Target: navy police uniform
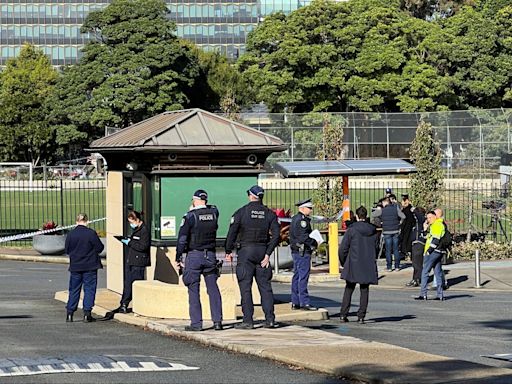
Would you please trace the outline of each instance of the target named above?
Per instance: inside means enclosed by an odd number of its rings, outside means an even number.
[[[260,293],[262,307],[265,314],[265,327],[275,327],[274,302],[271,284],[272,272],[270,265],[265,268],[261,266],[262,260],[273,252],[279,241],[280,227],[275,213],[260,202],[264,194],[263,188],[254,185],[247,193],[258,198],[258,201],[251,201],[246,205],[237,210],[232,217],[226,241],[226,254],[230,254],[236,247],[237,251],[237,260],[236,273],[241,295],[243,322],[246,328],[252,328],[253,324],[254,305],[251,290],[254,277]]]
[[[144,223],[143,223],[134,229],[129,239],[129,242],[125,243],[128,249],[125,255],[123,275],[124,275],[124,284],[123,291],[120,303],[125,312],[132,299],[132,286],[134,281],[144,280],[145,270],[147,266],[150,266],[150,236],[149,231]]]
[[[181,262],[182,253],[187,253],[183,274],[183,282],[188,287],[189,301],[189,312],[191,323],[189,330],[202,330],[202,309],[200,299],[200,281],[201,273],[204,277],[210,302],[211,317],[216,330],[222,329],[222,305],[220,292],[217,283],[218,276],[217,271],[217,260],[215,251],[219,212],[215,206],[209,205],[196,205],[183,218],[179,233],[176,254],[176,262]],[[203,190],[199,190],[194,193],[193,199],[207,201],[207,193]]]
[[[310,274],[311,262],[311,255],[312,251],[317,244],[315,240],[309,237],[312,230],[310,217],[301,212],[292,217],[290,228],[290,245],[294,266],[294,272],[292,280],[291,293],[292,309],[317,309],[310,306],[310,300],[307,287]],[[312,209],[313,205],[310,199],[305,199],[296,204],[299,208],[304,207]]]

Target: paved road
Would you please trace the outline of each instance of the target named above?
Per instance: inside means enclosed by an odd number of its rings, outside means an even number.
[[[414,301],[412,295],[418,295],[418,289],[406,288],[399,290],[391,290],[379,288],[370,288],[369,312],[367,316],[368,323],[362,326],[355,323],[340,324],[339,319],[340,302],[344,284],[340,281],[335,288],[332,283],[308,287],[312,297],[312,304],[326,308],[333,317],[328,321],[308,323],[302,324],[334,332],[369,340],[382,342],[400,346],[419,351],[471,361],[499,367],[512,368],[512,363],[481,357],[487,354],[512,353],[512,292],[497,293],[470,291],[446,291],[447,300],[443,302],[429,301]],[[289,301],[289,287],[285,284],[275,284],[274,290],[278,298],[284,301]],[[353,321],[357,320],[356,313],[359,303],[359,291],[357,288],[352,301]]]
[[[8,358],[30,358],[104,355],[139,355],[163,357],[173,362],[201,368],[194,371],[127,373],[74,373],[0,378],[2,383],[155,383],[236,383],[243,382],[268,383],[350,383],[307,371],[299,371],[258,358],[230,353],[144,331],[139,328],[115,322],[104,322],[89,324],[79,323],[65,324],[65,310],[62,304],[52,299],[55,291],[66,289],[67,266],[24,262],[0,261],[0,360]],[[100,273],[100,286],[104,286],[104,273]]]

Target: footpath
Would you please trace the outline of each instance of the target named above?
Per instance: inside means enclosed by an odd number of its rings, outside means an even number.
[[[147,318],[132,313],[115,315],[115,320],[161,333],[240,353],[250,354],[326,374],[369,383],[423,383],[512,384],[512,369],[500,368],[416,351],[388,344],[364,340],[300,326],[289,321],[291,313],[288,304],[281,304],[276,309],[277,321],[283,321],[282,326],[276,329],[265,329],[259,323],[254,330],[234,330],[232,322],[225,323],[225,331],[213,331],[211,323],[205,322],[205,332],[185,332],[184,328],[188,321]],[[470,263],[460,263],[444,266],[450,287],[448,292],[462,290],[512,291],[512,261],[481,262],[481,288],[474,288],[474,265]],[[379,272],[380,278],[378,287],[388,289],[403,289],[403,285],[411,279],[412,268],[392,272]],[[98,291],[94,313],[101,317],[118,306],[120,295],[105,289]],[[338,276],[332,276],[325,273],[326,267],[314,268],[311,278],[311,284],[341,284]],[[0,249],[0,259],[23,260],[23,254],[11,255],[4,249]],[[284,272],[275,277],[274,281],[289,282],[292,274]],[[56,300],[67,301],[67,291],[55,293]],[[257,308],[255,312],[256,320],[263,321],[261,309]],[[28,255],[26,260],[34,261],[34,255]],[[361,326],[355,323],[347,323],[348,326]],[[383,269],[379,259],[379,270]]]

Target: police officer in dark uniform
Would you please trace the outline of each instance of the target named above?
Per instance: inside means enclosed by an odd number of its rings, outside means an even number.
[[[311,261],[311,255],[313,248],[317,246],[317,242],[309,236],[312,231],[310,215],[313,209],[313,205],[310,198],[300,201],[295,205],[299,207],[299,212],[292,217],[292,221],[290,227],[290,245],[294,266],[294,271],[291,288],[292,309],[301,309],[306,310],[315,311],[318,309],[310,305],[310,300],[307,287],[310,273]]]
[[[144,280],[145,271],[146,267],[150,265],[150,234],[144,222],[142,221],[140,212],[132,211],[128,213],[127,219],[133,231],[129,238],[120,240],[128,247],[124,261],[124,285],[120,305],[114,312],[128,313],[128,306],[132,299],[132,285],[134,281],[140,280]]]
[[[241,294],[243,322],[235,325],[235,328],[244,329],[252,329],[254,309],[251,289],[254,277],[260,293],[262,306],[265,316],[264,328],[276,328],[273,293],[271,285],[272,271],[269,260],[270,255],[278,244],[279,240],[280,228],[276,214],[262,203],[264,189],[256,185],[247,190],[249,203],[235,212],[231,219],[231,223],[226,240],[226,257],[227,261],[232,261],[232,252],[236,246],[238,258],[236,272]]]
[[[191,325],[185,327],[185,331],[202,331],[202,311],[200,299],[200,278],[202,273],[205,280],[209,297],[211,314],[215,330],[222,330],[222,305],[220,292],[217,284],[218,268],[215,247],[219,213],[216,207],[211,205],[206,205],[208,197],[207,192],[201,189],[194,192],[192,199],[192,208],[183,218],[179,232],[176,253],[176,262],[182,266],[182,255],[186,253],[183,275],[183,282],[188,287],[189,301],[189,312]]]

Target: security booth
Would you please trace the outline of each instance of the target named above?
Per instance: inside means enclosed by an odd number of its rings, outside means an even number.
[[[408,174],[416,171],[416,167],[407,161],[400,159],[370,159],[366,160],[341,160],[319,161],[277,162],[275,168],[286,178],[317,177],[342,177],[343,197],[341,222],[343,223],[350,218],[350,203],[349,176],[363,176]],[[335,257],[329,257],[329,274],[339,274],[338,249],[339,242],[338,229],[338,220],[329,223],[328,238],[328,255],[335,255]]]
[[[107,288],[119,293],[123,290],[123,245],[112,236],[130,233],[126,214],[132,209],[142,211],[144,220],[151,232],[151,267],[147,268],[147,282],[154,282],[141,288],[134,282],[133,303],[134,313],[139,306],[141,314],[157,317],[177,317],[170,313],[158,312],[158,307],[162,307],[162,289],[179,283],[179,277],[171,262],[175,260],[175,247],[182,217],[189,209],[193,192],[198,189],[205,189],[209,196],[209,203],[217,206],[220,211],[217,247],[223,246],[228,229],[231,216],[238,208],[247,203],[246,189],[257,183],[257,177],[270,153],[285,151],[286,145],[278,138],[200,109],[191,109],[163,113],[94,141],[88,150],[92,152],[98,152],[105,158],[108,168],[106,201],[107,211]],[[188,319],[188,309],[186,287],[179,285],[184,291],[180,292],[183,309]],[[203,305],[205,319],[209,318],[208,305]]]

